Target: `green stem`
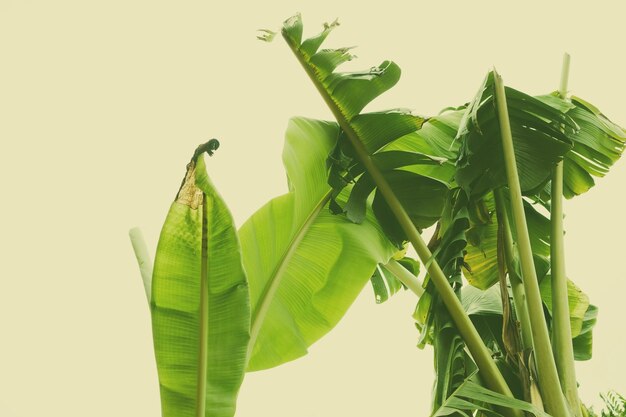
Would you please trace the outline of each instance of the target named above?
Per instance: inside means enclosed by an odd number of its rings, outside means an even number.
[[[375,164],[362,143],[358,135],[351,126],[322,84],[318,79],[314,69],[308,63],[296,45],[288,41],[289,46],[333,114],[346,136],[353,146],[356,156],[371,176],[379,191],[383,196],[401,227],[416,251],[423,264],[428,266],[428,273],[444,304],[447,308],[478,367],[489,388],[509,397],[514,397],[504,378],[493,360],[489,351],[450,285],[445,275],[431,253],[420,234],[382,173]],[[510,416],[522,417],[523,413],[516,409],[504,409],[505,413]]]
[[[420,280],[402,265],[394,259],[391,259],[384,267],[394,274],[397,279],[419,297],[423,296],[424,289]]]
[[[500,76],[494,69],[495,93],[502,140],[506,172],[510,194],[514,225],[517,233],[518,247],[521,263],[524,287],[526,294],[537,366],[540,390],[548,413],[560,417],[569,417],[570,413],[560,387],[559,380],[543,310],[543,306],[536,274],[524,209],[519,178],[516,166],[515,155],[504,86]]]
[[[141,229],[136,227],[129,230],[129,235],[139,267],[143,283],[146,296],[149,304],[151,299],[151,292],[153,265]]]
[[[559,161],[553,170],[551,185],[551,213],[550,217],[551,227],[551,279],[553,307],[552,311],[553,317],[553,351],[562,389],[575,417],[582,417],[581,404],[578,395],[569,311],[567,284],[565,269],[564,236],[563,221],[563,161]],[[563,66],[559,93],[564,100],[567,94],[567,84],[569,69],[569,54],[564,54]]]
[[[497,215],[504,229],[504,245],[505,259],[512,290],[515,308],[517,317],[520,323],[522,338],[523,349],[532,349],[532,333],[525,292],[522,280],[518,275],[513,264],[514,254],[514,247],[510,224],[504,200],[503,191],[502,187],[494,190],[494,195]]]

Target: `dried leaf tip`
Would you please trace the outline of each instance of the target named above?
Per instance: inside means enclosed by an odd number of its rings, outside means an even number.
[[[219,148],[220,144],[218,140],[213,138],[205,143],[198,146],[193,154],[192,161],[196,162],[198,157],[205,152],[212,156],[217,149]]]

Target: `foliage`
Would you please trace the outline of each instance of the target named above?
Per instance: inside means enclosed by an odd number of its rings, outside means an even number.
[[[591,417],[626,417],[626,399],[620,394],[614,391],[610,391],[604,394],[600,394],[605,406],[598,416],[593,410],[588,410]]]
[[[532,338],[523,286],[525,271],[534,270],[540,290],[539,318],[551,331],[554,302],[562,299],[552,293],[550,209],[560,195],[551,196],[555,167],[564,161],[563,194],[567,199],[585,193],[621,157],[626,141],[626,132],[584,99],[554,93],[534,97],[510,87],[504,88],[513,142],[513,151],[523,199],[516,214],[508,192],[514,188],[504,170],[502,113],[497,106],[496,73],[488,72],[475,97],[463,105],[449,108],[430,118],[402,109],[363,112],[374,99],[396,85],[402,71],[392,60],[363,71],[340,72],[337,67],[354,58],[350,48],[322,49],[322,44],[338,23],[325,24],[321,33],[305,40],[300,15],[285,20],[281,33],[332,112],[336,122],[293,117],[287,127],[283,157],[290,191],[267,202],[236,231],[228,209],[206,175],[203,152],[213,153],[218,143],[211,141],[196,151],[163,227],[152,273],[142,245],[133,240],[149,297],[164,416],[227,417],[234,415],[237,394],[245,372],[270,368],[300,357],[337,324],[369,280],[378,303],[385,302],[405,287],[415,288],[420,263],[406,255],[407,239],[416,247],[416,239],[407,230],[407,221],[416,233],[435,225],[433,239],[417,251],[426,272],[414,314],[419,333],[418,346],[433,345],[436,376],[433,387],[432,416],[521,415],[549,416],[540,405],[547,387],[536,387],[538,349],[523,341]],[[568,321],[576,360],[591,359],[592,335],[598,309],[572,280],[567,282]],[[616,393],[603,395],[607,408],[600,416],[625,416],[625,399]],[[521,231],[512,226],[522,211],[530,242],[521,269]],[[259,38],[270,41],[276,33],[265,29]],[[495,372],[484,372],[485,357]],[[503,379],[498,384],[486,375]]]
[[[245,370],[250,321],[248,287],[240,256],[239,243],[230,213],[208,178],[202,155],[197,152],[188,165],[185,178],[170,209],[161,233],[155,259],[150,302],[155,353],[159,377],[163,417],[174,417],[210,415],[217,417],[233,415],[238,392]]]

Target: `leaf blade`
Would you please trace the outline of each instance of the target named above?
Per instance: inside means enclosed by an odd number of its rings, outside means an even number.
[[[230,213],[208,178],[203,159],[199,157],[195,165],[190,164],[186,181],[176,201],[172,203],[160,236],[155,262],[152,286],[151,308],[153,335],[160,387],[163,417],[180,417],[185,416],[232,417],[235,411],[237,394],[243,379],[249,333],[249,304],[246,279],[244,273],[236,234]]]

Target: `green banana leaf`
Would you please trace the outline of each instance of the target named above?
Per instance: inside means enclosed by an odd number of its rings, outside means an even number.
[[[343,206],[333,201],[332,207],[335,212],[345,211],[349,219],[358,223],[364,218],[369,196],[375,191],[374,181],[355,157],[356,150],[348,137],[356,137],[363,152],[372,156],[372,160],[383,173],[411,219],[418,228],[425,228],[435,223],[440,216],[448,190],[448,184],[435,175],[427,176],[404,168],[416,166],[442,167],[446,159],[406,149],[385,150],[384,148],[395,140],[418,130],[424,123],[424,119],[405,110],[399,109],[366,113],[360,113],[371,101],[394,86],[400,78],[400,69],[395,63],[388,61],[364,71],[350,72],[336,72],[338,65],[352,59],[349,48],[329,49],[320,49],[322,43],[336,24],[325,25],[324,30],[318,35],[303,41],[302,36],[303,26],[300,14],[283,22],[282,35],[330,108],[341,128],[337,143],[329,158],[330,171],[329,182],[333,187],[333,198],[345,187],[354,184],[348,202]],[[406,238],[380,192],[376,190],[373,201],[372,210],[389,238],[400,248]]]
[[[232,417],[235,412],[236,397],[244,376],[250,323],[248,287],[242,265],[237,235],[230,212],[213,186],[206,172],[204,159],[197,151],[188,167],[185,179],[170,209],[160,235],[155,260],[150,301],[154,344],[161,393],[162,413],[163,417]]]
[[[589,297],[572,281],[568,279],[567,284],[568,302],[570,317],[571,333],[573,338],[575,338],[581,333],[586,313],[590,306]],[[552,298],[551,275],[547,274],[540,284],[540,288],[542,299],[549,313],[552,314]]]
[[[557,92],[547,95],[535,97],[554,108],[565,112],[579,126],[579,130],[566,129],[565,134],[573,143],[573,149],[564,156],[564,176],[563,193],[566,198],[570,198],[588,191],[595,183],[593,177],[603,177],[614,163],[621,157],[626,141],[626,131],[612,122],[593,105],[578,97],[571,97],[571,101],[562,99]]]
[[[576,360],[581,361],[590,360],[592,357],[593,335],[592,331],[597,321],[598,307],[590,305],[585,313],[580,334],[573,339],[574,356]]]
[[[466,379],[477,371],[477,367],[465,351],[465,345],[462,339],[447,312],[444,308],[439,308],[434,319],[434,328],[433,347],[435,367],[435,379],[432,396],[432,412],[436,413],[446,401],[463,383]],[[476,408],[470,406],[470,410]]]
[[[463,189],[457,188],[450,192],[446,201],[443,212],[433,239],[429,244],[434,258],[441,267],[451,286],[458,291],[462,285],[462,279],[461,270],[464,263],[465,250],[467,243],[466,234],[469,224],[466,202],[467,197]],[[438,293],[430,280],[428,273],[425,279],[425,293],[418,301],[414,315],[421,334],[417,345],[422,346],[433,341],[435,315],[441,310]]]
[[[336,143],[340,131],[336,123],[300,118],[294,118],[289,122],[283,155],[290,189],[289,193],[273,199],[251,216],[239,230],[244,266],[248,277],[252,312],[249,371],[270,368],[305,355],[309,346],[319,339],[335,326],[369,280],[378,264],[386,262],[398,251],[387,239],[371,214],[367,215],[361,224],[354,224],[344,217],[333,215],[328,208],[333,189],[327,184],[328,172],[326,160]],[[338,199],[345,202],[345,195],[340,195]]]
[[[537,417],[551,417],[550,415],[527,402],[507,397],[486,388],[477,382],[473,376],[465,380],[456,390],[430,417],[458,416],[459,415],[467,417],[474,415],[466,410],[481,410],[485,415],[492,416],[503,416],[493,408],[495,407],[519,409],[527,412]]]
[[[500,290],[500,286],[493,286],[486,290],[482,290],[472,286],[464,286],[461,290],[461,301],[464,308],[468,315],[502,315],[502,300]]]
[[[498,226],[497,215],[493,193],[490,192],[479,198],[470,200],[468,205],[470,216],[470,229],[466,232],[468,241],[464,275],[471,285],[484,290],[498,282],[497,254]],[[550,267],[549,257],[550,253],[549,243],[550,239],[550,220],[542,214],[531,204],[525,201],[524,207],[538,279],[543,279]],[[514,263],[518,276],[522,276],[519,266],[519,260],[516,256]],[[505,202],[508,206],[508,191],[504,193]]]
[[[516,161],[522,192],[526,194],[532,194],[543,188],[550,177],[552,168],[573,146],[571,140],[561,130],[561,125],[575,132],[579,127],[567,114],[519,91],[506,87],[507,104],[513,137]],[[500,134],[500,130],[495,102],[495,87],[493,73],[489,72],[474,100],[467,109],[459,130],[458,139],[462,142],[457,165],[456,181],[472,197],[481,196],[490,190],[506,184],[506,179]]]

